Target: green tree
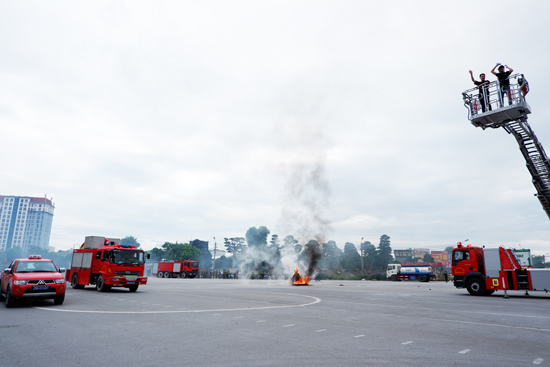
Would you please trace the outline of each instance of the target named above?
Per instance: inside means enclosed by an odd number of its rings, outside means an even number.
[[[366,270],[372,269],[372,265],[375,257],[377,254],[376,247],[369,241],[365,241],[362,243],[363,255],[363,265]]]
[[[389,263],[393,260],[392,251],[390,241],[390,237],[385,234],[381,236],[380,241],[378,248],[378,254]]]
[[[423,261],[426,263],[430,263],[434,261],[434,260],[430,253],[426,253],[423,258]]]
[[[249,247],[265,248],[267,244],[267,238],[270,232],[265,226],[260,226],[259,228],[253,227],[249,228],[245,235],[245,237]]]
[[[165,259],[165,251],[161,248],[156,248],[156,247],[149,251],[149,253],[151,256],[151,260],[152,262],[157,261],[163,261],[161,260]]]
[[[223,254],[220,258],[216,259],[215,264],[215,269],[227,269],[232,268],[232,259],[230,258],[228,258],[224,255]]]
[[[193,246],[187,245],[189,244],[184,244],[183,247],[180,257],[180,260],[195,260],[200,262],[202,256],[202,252],[197,248]]]
[[[138,248],[140,248],[141,244],[137,242],[137,238],[136,238],[132,236],[128,236],[122,239],[121,238],[120,244],[126,246],[135,246]]]
[[[323,257],[319,265],[320,268],[330,270],[334,270],[340,267],[340,261],[342,257],[343,253],[341,249],[337,247],[336,242],[331,240],[326,243],[322,248],[323,252]]]
[[[355,271],[361,269],[361,258],[359,253],[357,249],[353,243],[347,242],[345,244],[343,254],[341,258],[341,266],[347,271]]]
[[[283,240],[283,247],[293,247],[298,244],[298,241],[291,235],[287,235]]]
[[[164,250],[165,254],[164,254],[166,259],[169,260],[176,260],[181,259],[182,254],[184,249],[184,246],[189,244],[172,243],[166,242],[161,246]]]
[[[242,253],[245,248],[245,239],[242,237],[235,237],[233,238],[224,238],[224,244],[226,248],[227,252],[231,253],[234,257],[239,255],[242,254]]]

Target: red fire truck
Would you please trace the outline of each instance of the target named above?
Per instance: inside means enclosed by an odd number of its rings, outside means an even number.
[[[173,261],[169,261],[153,262],[152,275],[155,275],[160,278],[176,278],[178,277],[183,278],[187,277],[191,278],[195,278],[198,274],[199,269],[197,261],[193,260],[177,260]]]
[[[471,295],[490,295],[497,290],[524,290],[526,295],[531,291],[550,291],[550,269],[535,269],[530,267],[522,268],[512,251],[503,247],[495,248],[482,248],[469,245],[464,246],[459,242],[453,250],[452,257],[452,273],[454,277],[454,285],[458,288],[466,288]]]
[[[144,266],[146,257],[144,251],[134,246],[130,246],[120,245],[120,239],[108,238],[97,236],[87,236],[82,246],[78,249],[73,249],[73,255],[71,264],[71,268],[66,271],[65,279],[70,282],[72,287],[76,289],[81,289],[90,284],[95,285],[97,290],[101,292],[107,291],[112,287],[123,287],[128,288],[132,293],[138,290],[139,284],[147,284],[147,277],[144,276]]]

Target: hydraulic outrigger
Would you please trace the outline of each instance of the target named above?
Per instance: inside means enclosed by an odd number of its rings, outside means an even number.
[[[544,210],[550,219],[550,163],[542,145],[527,122],[527,115],[531,113],[530,107],[524,99],[529,90],[528,83],[522,74],[516,74],[509,77],[510,91],[499,91],[499,81],[491,82],[483,95],[478,88],[473,88],[462,93],[464,102],[469,112],[468,118],[474,126],[484,129],[502,127],[505,131],[514,136],[525,159],[527,167],[532,177],[532,181],[537,191],[536,195],[541,203]],[[487,106],[484,112],[480,106]],[[480,98],[483,98],[485,103],[481,103]]]

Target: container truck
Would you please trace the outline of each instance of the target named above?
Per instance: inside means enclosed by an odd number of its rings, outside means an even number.
[[[387,269],[386,278],[393,281],[408,280],[414,280],[416,279],[422,282],[429,282],[434,276],[433,270],[431,266],[425,266],[421,265],[417,266],[403,266],[399,264],[388,264]]]
[[[101,292],[107,291],[113,287],[123,287],[127,288],[132,292],[137,291],[138,287],[147,283],[147,278],[144,274],[144,267],[145,261],[150,255],[146,256],[144,251],[135,246],[121,245],[119,239],[96,236],[87,236],[85,241],[79,249],[74,249],[72,258],[71,267],[66,271],[65,279],[70,282],[71,286],[76,289],[81,289],[88,285],[95,285],[96,289]]]
[[[194,278],[198,275],[199,269],[198,262],[194,260],[175,260],[173,261],[162,261],[153,263],[152,274],[160,278],[178,278],[176,277],[185,278]]]
[[[529,266],[523,268],[511,250],[503,247],[493,248],[482,248],[470,245],[464,246],[459,242],[452,252],[452,273],[454,277],[454,284],[456,288],[466,288],[471,295],[482,296],[490,295],[499,290],[517,290],[524,291],[527,296],[529,291],[543,291],[548,292],[550,288],[550,269],[535,269]]]

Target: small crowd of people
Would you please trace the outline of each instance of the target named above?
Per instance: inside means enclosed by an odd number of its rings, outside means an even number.
[[[504,65],[497,63],[491,71],[498,79],[499,82],[498,87],[498,94],[500,105],[500,107],[503,107],[503,96],[506,95],[510,106],[513,100],[510,94],[510,84],[509,77],[514,70],[506,65]],[[487,108],[490,112],[492,110],[489,98],[488,86],[492,82],[486,79],[486,75],[483,73],[479,74],[480,79],[479,81],[475,80],[471,69],[469,71],[472,81],[479,90],[479,98],[482,112],[485,112]],[[498,68],[498,72],[494,71]]]

